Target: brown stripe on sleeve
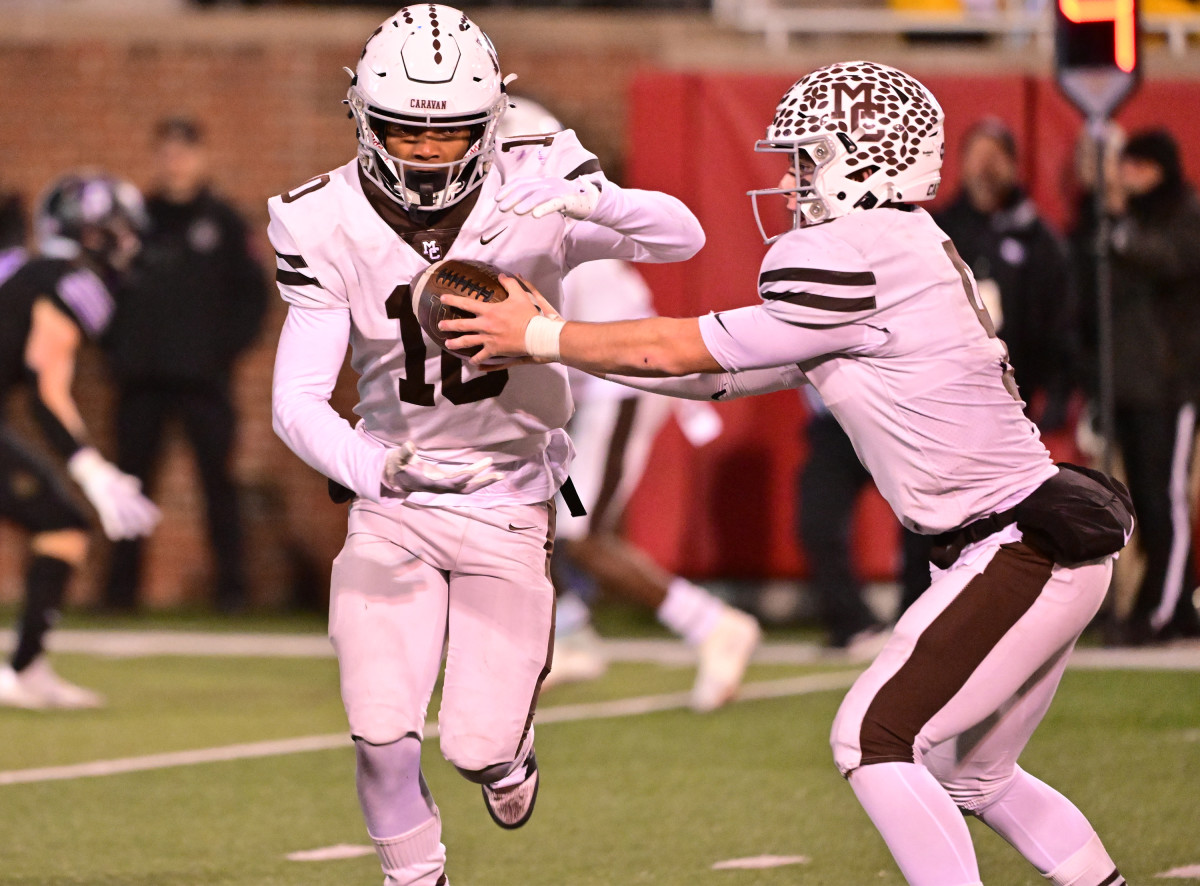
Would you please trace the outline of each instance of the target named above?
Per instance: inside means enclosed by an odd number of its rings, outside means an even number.
[[[876,300],[873,296],[858,298],[846,298],[803,292],[782,292],[768,291],[760,295],[765,300],[774,300],[783,301],[805,307],[835,312],[856,312],[876,309]]]
[[[584,162],[562,178],[568,180],[572,180],[582,176],[601,172],[602,169],[598,160],[594,158]]]
[[[912,762],[915,738],[933,716],[939,712],[962,687],[1000,640],[1031,607],[1051,576],[1053,562],[1019,541],[1003,545],[981,573],[968,582],[960,593],[921,634],[909,659],[878,691],[866,711],[860,731],[861,763]]]

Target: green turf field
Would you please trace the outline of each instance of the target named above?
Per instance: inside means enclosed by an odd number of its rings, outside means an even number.
[[[61,653],[56,662],[64,676],[107,693],[111,704],[103,711],[42,713],[0,710],[0,886],[352,886],[383,881],[374,857],[292,862],[288,854],[344,844],[366,846],[353,786],[353,759],[337,694],[335,663],[330,658],[108,657]],[[902,884],[901,876],[831,763],[826,734],[843,690],[834,689],[743,701],[709,716],[695,715],[679,706],[693,675],[688,667],[633,662],[617,664],[597,683],[556,688],[542,699],[537,749],[543,778],[536,815],[521,831],[503,832],[488,819],[476,786],[464,781],[440,758],[436,740],[427,741],[426,774],[441,808],[452,886],[733,886]],[[1200,863],[1200,672],[1072,670],[1022,763],[1072,797],[1092,820],[1131,883],[1143,883],[1172,868]],[[327,736],[327,749],[105,775],[5,783],[17,779],[70,775],[71,769],[21,776],[24,770],[304,737]],[[999,838],[972,822],[985,883],[1012,886],[1045,883]],[[777,682],[813,673],[838,682],[853,677],[844,663],[812,666],[753,666],[749,682],[799,690],[804,684]],[[806,862],[765,869],[712,869],[718,862],[768,855],[807,858]],[[650,713],[627,714],[620,701],[651,696]]]

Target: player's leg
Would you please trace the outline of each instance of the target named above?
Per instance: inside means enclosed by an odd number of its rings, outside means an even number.
[[[835,721],[832,738],[837,762],[911,883],[954,886],[979,882],[973,851],[957,805],[922,761],[932,747],[970,730],[1005,707],[1035,675],[1069,649],[1100,605],[1105,592],[1108,562],[1088,569],[1056,570],[1050,562],[1020,543],[999,545],[1004,533],[968,550],[954,568],[942,574],[901,619],[883,652],[847,695]]]
[[[216,566],[216,586],[215,603],[219,610],[229,613],[240,611],[248,603],[243,558],[243,536],[238,491],[231,472],[231,457],[235,438],[236,418],[228,391],[216,387],[188,394],[181,399],[181,412],[185,430],[193,448],[204,494],[207,530]]]
[[[126,383],[118,390],[115,426],[117,453],[116,464],[122,471],[140,479],[146,494],[151,494],[155,484],[155,475],[162,449],[165,425],[172,402],[171,392]],[[112,544],[103,596],[103,605],[110,609],[126,611],[135,609],[139,602],[144,544],[141,539],[126,539]]]
[[[554,591],[547,571],[554,532],[554,508],[549,504],[473,509],[463,517],[460,552],[450,576],[449,626],[442,703],[439,721],[442,753],[467,778],[482,785],[486,805],[495,821],[503,827],[520,827],[531,815],[539,778],[533,747],[533,716],[541,681],[549,670],[554,616]]]
[[[332,569],[329,634],[338,657],[342,697],[357,751],[356,783],[369,834],[375,844],[389,886],[431,886],[443,882],[445,858],[439,814],[421,779],[420,749],[425,713],[440,667],[446,620],[446,581],[443,573],[398,543],[403,531],[376,514],[371,528],[392,537],[366,533],[362,514],[352,509],[350,534]]]
[[[30,531],[30,558],[26,568],[24,601],[18,624],[16,646],[8,662],[0,670],[0,704],[31,708],[79,708],[100,706],[104,701],[98,694],[65,681],[52,671],[45,654],[45,637],[58,618],[68,580],[86,556],[88,520],[55,470],[6,431],[0,431],[0,515]]]
[[[673,576],[622,537],[619,531],[622,514],[645,469],[654,439],[668,413],[669,402],[660,397],[641,395],[616,399],[597,398],[580,406],[569,427],[580,457],[571,472],[589,507],[587,518],[563,517],[558,538],[565,554],[606,589],[654,611],[660,622],[698,650],[698,670],[692,696],[692,707],[702,711],[713,710],[733,698],[762,632],[752,616],[735,609],[706,590],[680,576]]]
[[[1016,761],[1051,704],[1075,641],[1071,639],[1046,661],[998,710],[970,729],[930,748],[921,758],[963,812],[973,814],[1002,836],[1047,879],[1059,886],[1093,886],[1124,883],[1088,820],[1070,800],[1019,767]],[[1107,561],[1073,570],[1056,569],[1039,598],[1004,641],[1007,647],[982,663],[973,679],[985,684],[995,682],[1014,660],[1028,654],[1034,661],[1062,639],[1062,627],[1077,621],[1080,602],[1101,597],[1111,575],[1111,564]],[[937,719],[956,717],[953,702],[931,722],[931,729],[940,728]]]

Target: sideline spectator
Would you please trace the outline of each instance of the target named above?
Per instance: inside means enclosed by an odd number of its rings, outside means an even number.
[[[849,438],[812,385],[801,388],[810,415],[806,428],[808,455],[797,475],[798,520],[795,530],[809,566],[809,585],[815,595],[830,649],[842,650],[853,659],[873,657],[886,641],[889,632],[864,600],[862,582],[853,563],[851,543],[855,507],[864,488],[871,482],[871,476],[860,460]],[[900,596],[897,617],[930,585],[929,546],[926,538],[901,526]]]
[[[215,604],[222,613],[240,612],[247,605],[242,529],[238,495],[230,463],[236,432],[236,416],[230,389],[235,362],[257,335],[266,306],[267,291],[263,271],[248,251],[246,226],[234,207],[214,194],[208,182],[207,157],[200,125],[187,117],[161,120],[155,131],[156,182],[146,201],[151,227],[129,285],[121,294],[107,343],[118,390],[116,429],[119,466],[153,489],[169,420],[177,417],[194,453],[205,501],[208,538],[215,558]],[[128,540],[114,546],[103,602],[113,610],[134,610],[140,602],[142,544]]]
[[[101,335],[113,312],[110,287],[126,269],[139,245],[138,232],[145,222],[141,195],[132,185],[95,172],[62,177],[47,192],[36,211],[38,253],[30,256],[20,244],[22,230],[13,225],[0,249],[0,405],[18,385],[32,389],[32,414],[51,447],[65,459],[67,471],[96,510],[105,533],[114,540],[148,534],[159,521],[159,510],[140,493],[140,482],[109,464],[92,445],[72,393],[76,356],[84,341]],[[68,581],[86,556],[89,521],[59,473],[0,419],[0,516],[29,532],[29,558],[15,651],[0,669],[0,705],[32,709],[99,707],[104,701],[100,694],[68,682],[55,673],[45,653],[45,637],[56,622]]]
[[[933,218],[950,237],[962,259],[970,268],[998,335],[1008,346],[1010,364],[1020,369],[1016,380],[1028,414],[1045,434],[1059,429],[1067,419],[1073,334],[1069,266],[1064,243],[1041,217],[1039,211],[1020,183],[1017,145],[1012,131],[997,118],[984,118],[969,129],[961,145],[961,189],[952,204]]]
[[[1132,134],[1121,154],[1117,175],[1125,204],[1112,230],[1115,432],[1139,520],[1138,543],[1145,556],[1145,569],[1130,612],[1114,629],[1113,643],[1134,645],[1200,636],[1200,621],[1191,594],[1194,584],[1189,477],[1196,435],[1196,413],[1200,392],[1200,200],[1185,179],[1175,138],[1165,129],[1151,129]]]

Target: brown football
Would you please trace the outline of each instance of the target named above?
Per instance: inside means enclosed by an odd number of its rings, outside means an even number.
[[[459,295],[487,302],[504,301],[509,295],[499,280],[500,269],[485,262],[462,259],[446,259],[433,264],[414,279],[411,292],[413,310],[422,329],[440,348],[458,357],[468,357],[479,351],[480,347],[457,351],[446,349],[446,338],[455,337],[454,333],[447,334],[437,327],[442,319],[463,319],[474,315],[443,304],[440,297],[445,294]]]

